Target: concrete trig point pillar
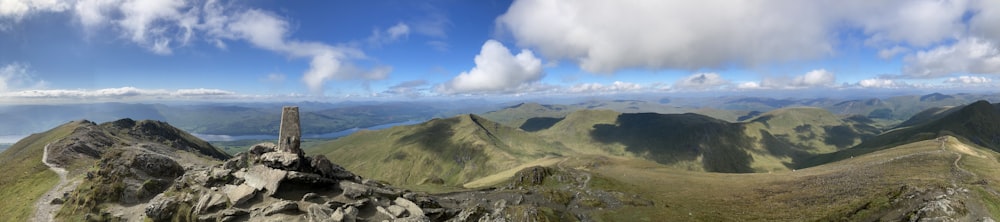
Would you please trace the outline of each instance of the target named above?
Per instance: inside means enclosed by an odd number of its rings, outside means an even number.
[[[300,148],[301,133],[298,108],[294,106],[287,106],[283,107],[280,126],[278,146],[278,150],[297,154],[300,156],[304,155],[303,151]]]

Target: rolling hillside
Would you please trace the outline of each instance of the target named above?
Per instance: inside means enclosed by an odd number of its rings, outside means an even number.
[[[748,122],[732,123],[697,114],[657,114],[651,113],[623,114],[612,111],[586,110],[577,111],[547,128],[536,133],[547,140],[556,141],[580,153],[599,154],[644,158],[673,167],[697,171],[724,172],[766,172],[792,169],[796,161],[813,155],[832,152],[858,144],[862,139],[877,134],[879,130],[869,125],[867,119],[855,117],[842,119],[822,109],[810,108],[787,108],[766,113]]]
[[[362,176],[386,181],[397,185],[440,184],[457,186],[478,178],[512,168],[528,162],[548,156],[571,155],[572,151],[557,143],[551,143],[521,130],[490,121],[477,115],[462,115],[444,119],[434,119],[421,124],[406,126],[399,126],[384,130],[360,132],[308,149],[306,153],[326,155],[329,159]]]
[[[960,140],[996,151],[1000,149],[1000,109],[1000,105],[992,104],[986,101],[979,101],[968,105],[946,109],[937,108],[929,110],[908,120],[905,125],[889,130],[882,134],[867,140],[853,148],[814,157],[803,163],[802,167],[815,166],[883,149],[917,141],[927,140],[946,135],[955,137]]]

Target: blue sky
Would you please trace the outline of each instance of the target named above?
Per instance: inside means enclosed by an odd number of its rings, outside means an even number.
[[[104,0],[4,0],[0,2],[0,101],[17,102],[140,101],[157,100],[318,100],[322,101],[509,96],[599,95],[623,93],[703,93],[736,94],[763,92],[794,95],[807,91],[858,93],[875,90],[961,91],[966,90],[994,91],[1000,64],[1000,2],[979,0],[857,1],[570,1],[548,0],[524,1],[269,1]]]

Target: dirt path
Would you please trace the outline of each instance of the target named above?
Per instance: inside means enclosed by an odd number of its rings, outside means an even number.
[[[48,162],[49,143],[44,148],[42,162],[54,172],[58,174],[59,178],[59,183],[39,198],[35,204],[35,213],[31,221],[53,221],[55,215],[63,204],[51,204],[51,201],[56,198],[62,198],[63,193],[73,190],[79,183],[77,182],[70,184],[67,178],[67,171],[63,168]]]

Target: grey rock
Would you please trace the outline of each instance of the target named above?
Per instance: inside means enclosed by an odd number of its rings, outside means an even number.
[[[266,195],[269,196],[273,195],[277,190],[280,184],[284,179],[288,172],[288,171],[274,169],[261,165],[253,165],[244,175],[245,184],[259,190],[266,190]]]
[[[392,205],[386,208],[386,210],[390,212],[390,214],[396,218],[402,217],[406,211],[406,209],[405,208],[398,205]]]
[[[385,208],[381,206],[376,206],[376,213],[373,217],[369,218],[370,221],[374,221],[393,220],[397,218],[398,217],[393,216],[391,212],[390,212]]]
[[[319,174],[299,172],[295,171],[289,171],[285,178],[286,181],[303,184],[322,185],[330,185],[337,184],[337,181],[319,175]]]
[[[136,170],[144,172],[148,175],[160,178],[175,178],[185,173],[184,168],[174,160],[161,154],[151,153],[139,153],[130,161],[131,163],[129,166]]]
[[[255,145],[254,145],[247,151],[250,153],[254,155],[259,156],[265,153],[273,152],[277,149],[277,145],[273,143],[260,143]]]
[[[335,221],[352,222],[357,221],[357,214],[359,213],[358,209],[353,206],[348,206],[345,208],[337,208],[331,216],[331,220]]]
[[[223,210],[219,215],[219,221],[225,222],[234,221],[238,221],[240,218],[250,214],[250,212],[246,210],[242,209],[232,208],[228,208],[230,209]]]
[[[304,194],[301,200],[301,201],[306,202],[310,202],[314,200],[321,199],[321,196],[315,193],[310,193],[312,192]],[[319,200],[321,201],[323,200]]]
[[[364,185],[349,181],[340,181],[339,185],[343,191],[343,195],[352,199],[357,199],[364,196],[370,196],[372,192],[371,191],[370,187]]]
[[[63,204],[64,202],[64,200],[60,198],[56,197],[58,198],[53,198],[50,202],[50,204],[55,205]]]
[[[270,152],[262,155],[259,159],[261,163],[271,168],[286,170],[299,170],[299,166],[302,161],[302,157],[298,154],[286,152]]]
[[[210,193],[212,194],[203,195],[200,197],[198,202],[195,206],[193,211],[195,215],[201,215],[210,213],[219,210],[224,207],[228,200],[224,195],[216,193]]]
[[[144,211],[147,217],[148,217],[154,221],[169,221],[170,218],[177,209],[179,205],[175,197],[169,197],[163,194],[159,194],[149,201]]]
[[[404,198],[397,198],[392,202],[396,205],[398,205],[406,209],[407,211],[411,217],[416,216],[421,216],[419,217],[425,216],[425,215],[422,209],[417,205],[411,201]]]
[[[310,165],[316,173],[321,175],[327,178],[339,180],[345,180],[354,178],[356,175],[348,171],[342,167],[338,165],[333,163],[323,155],[317,155],[311,158]]]
[[[310,222],[321,222],[334,221],[332,218],[332,214],[334,214],[334,210],[318,204],[312,204],[307,207],[307,217]]]
[[[459,212],[456,216],[446,221],[450,222],[455,222],[474,221],[478,221],[481,217],[487,216],[486,210],[481,207],[477,205],[477,206],[466,208]]]
[[[295,202],[284,200],[281,201],[273,203],[264,209],[264,216],[270,216],[275,214],[293,210],[293,209],[297,211],[298,209],[298,204]]]
[[[242,184],[237,186],[231,185],[226,185],[224,191],[230,201],[232,201],[233,205],[240,205],[253,198],[257,193],[257,189],[246,184]]]

